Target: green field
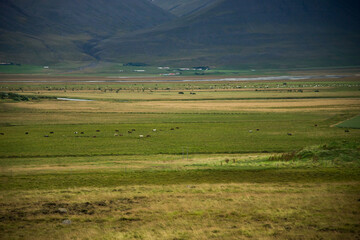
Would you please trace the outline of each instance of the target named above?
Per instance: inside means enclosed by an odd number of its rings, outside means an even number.
[[[0,164],[1,168],[0,197],[0,235],[2,239],[302,239],[356,239],[359,234],[360,131],[352,124],[357,123],[360,110],[360,94],[357,77],[331,80],[252,82],[129,83],[1,83],[0,114]],[[56,97],[62,97],[95,100],[88,102],[59,101]],[[9,96],[9,92],[20,94]]]
[[[356,129],[360,128],[360,116],[357,116],[353,118],[343,122],[337,125],[337,127],[346,128],[356,128]]]

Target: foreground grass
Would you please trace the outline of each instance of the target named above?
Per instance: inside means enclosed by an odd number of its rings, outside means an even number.
[[[26,189],[56,189],[80,187],[104,187],[124,185],[158,184],[156,185],[184,183],[190,184],[193,183],[225,183],[232,182],[236,183],[249,182],[267,183],[270,182],[322,182],[360,181],[360,172],[355,169],[340,169],[335,168],[319,169],[314,169],[303,169],[257,170],[204,170],[170,171],[151,171],[141,172],[137,171],[129,172],[119,171],[71,172],[54,174],[54,173],[32,175],[32,174],[12,176],[2,176],[2,190],[8,190],[17,189],[21,190]]]
[[[2,205],[0,229],[4,239],[143,239],[355,239],[359,234],[359,195],[360,185],[356,182],[349,181],[344,183],[263,183],[189,184],[155,186],[150,185],[125,186],[109,188],[76,188],[65,190],[25,191],[8,191],[3,194],[0,203]]]
[[[287,183],[292,182],[296,183],[360,181],[360,154],[357,142],[340,142],[306,148],[297,152],[273,155],[267,154],[190,155],[174,155],[128,156],[74,157],[24,158],[1,159],[1,190],[10,190],[62,189],[84,187],[110,187],[134,185],[150,185],[222,183],[246,183],[250,182],[263,183]]]
[[[292,159],[288,158],[286,154],[276,156],[263,155],[243,155],[239,154],[217,155],[173,156],[175,155],[142,156],[80,157],[13,159],[2,159],[1,190],[15,190],[60,189],[84,187],[110,187],[136,185],[150,185],[224,183],[246,183],[250,182],[263,183],[311,183],[316,182],[321,183],[351,181],[360,181],[360,154],[356,144],[352,144],[356,147],[349,149],[339,149],[323,150],[323,147],[314,149],[305,149],[298,152],[296,156],[291,153]]]
[[[0,230],[4,239],[216,239],[356,239],[359,234],[360,203],[359,199],[360,181],[360,168],[358,142],[337,142],[324,145],[305,148],[294,153],[276,154],[175,155],[77,157],[47,158],[22,158],[2,159],[0,210]]]

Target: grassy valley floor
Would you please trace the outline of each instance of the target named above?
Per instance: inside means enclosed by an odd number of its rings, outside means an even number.
[[[228,239],[357,239],[360,234],[360,138],[357,117],[360,111],[360,95],[358,77],[344,80],[327,80],[224,83],[151,83],[140,85],[136,83],[106,83],[66,85],[62,83],[1,83],[0,118],[0,239]],[[77,98],[95,100],[88,102],[59,101],[58,97]]]

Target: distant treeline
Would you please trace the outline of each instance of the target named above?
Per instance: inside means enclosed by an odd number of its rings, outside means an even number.
[[[140,62],[130,62],[122,65],[125,66],[134,66],[138,67],[143,66],[148,66],[148,64]]]
[[[16,101],[27,101],[31,100],[48,99],[56,99],[56,97],[42,96],[28,96],[22,95],[15,93],[7,92],[9,93],[1,92],[0,93],[0,99],[10,99]]]
[[[10,62],[8,63],[0,63],[0,66],[7,66],[12,65],[21,66],[21,64]]]

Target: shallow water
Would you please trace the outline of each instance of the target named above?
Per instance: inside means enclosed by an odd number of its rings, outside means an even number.
[[[105,82],[114,83],[146,83],[169,82],[217,82],[226,81],[224,82],[233,81],[257,81],[262,80],[271,81],[282,80],[287,81],[296,80],[319,79],[336,79],[340,78],[349,77],[344,75],[306,75],[302,76],[273,76],[251,77],[225,78],[215,79],[176,79],[176,77],[173,79],[167,79],[155,78],[151,80],[114,80],[117,79],[131,79],[131,77],[106,77],[113,80],[60,80],[62,79],[49,81],[47,80],[28,80],[30,81],[24,80],[18,81],[14,80],[8,81],[0,81],[3,83],[11,82],[26,83],[67,83],[71,82],[88,83],[107,83]]]
[[[217,81],[247,81],[270,80],[297,80],[316,79],[320,79],[327,78],[325,79],[337,78],[341,78],[346,76],[330,75],[314,76],[308,75],[310,76],[281,76],[255,77],[251,77],[235,78],[231,78],[217,79]]]
[[[64,98],[57,98],[57,100],[70,101],[92,101],[94,100],[82,99],[78,99]]]

